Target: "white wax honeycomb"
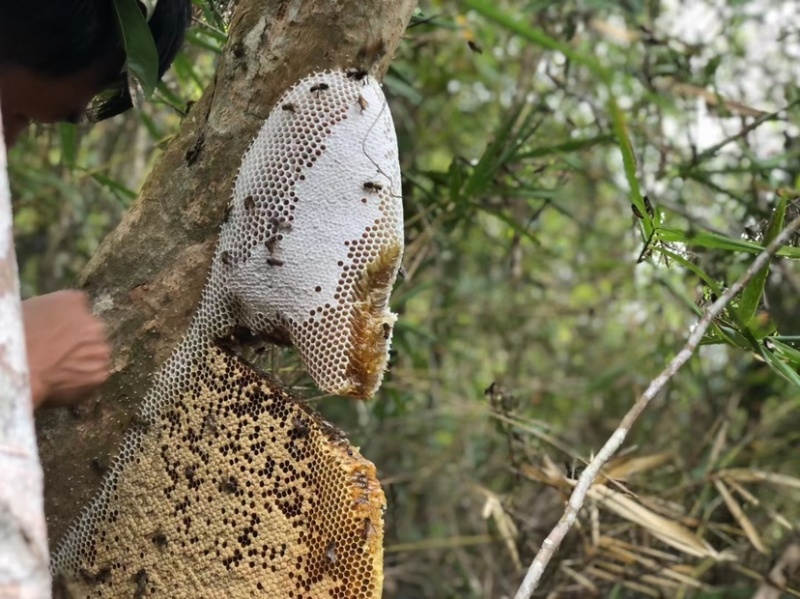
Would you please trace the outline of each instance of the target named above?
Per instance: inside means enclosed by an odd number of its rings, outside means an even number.
[[[381,383],[395,316],[388,311],[388,297],[400,265],[403,243],[402,203],[397,145],[391,114],[378,83],[372,78],[334,72],[311,76],[292,89],[273,111],[245,155],[235,187],[229,220],[223,227],[210,284],[235,297],[236,321],[262,334],[290,341],[298,350],[317,386],[328,392],[364,398],[371,396]]]

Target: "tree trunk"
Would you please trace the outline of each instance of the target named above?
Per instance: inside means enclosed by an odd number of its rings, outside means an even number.
[[[109,455],[113,455],[150,383],[150,375],[164,362],[187,328],[205,282],[221,221],[243,153],[277,100],[294,82],[310,73],[331,68],[367,68],[377,63],[379,77],[384,73],[416,5],[417,0],[239,0],[230,29],[229,39],[213,80],[146,181],[138,200],[114,232],[105,240],[79,278],[77,285],[91,293],[97,313],[106,321],[114,347],[113,375],[99,397],[71,411],[61,410],[41,415],[38,421],[39,444],[46,478],[45,502],[52,545],[98,488]]]
[[[37,453],[34,430],[16,259],[13,242],[11,205],[6,166],[6,153],[0,118],[0,599],[43,599],[50,596],[47,541],[42,498],[42,472]]]

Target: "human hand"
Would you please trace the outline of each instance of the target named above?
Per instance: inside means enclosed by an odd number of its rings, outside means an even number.
[[[92,314],[87,296],[83,293],[72,290],[65,290],[33,298],[22,302],[22,308],[33,402],[35,409],[44,404],[49,407],[68,405],[80,399],[107,379],[110,366],[110,346],[107,342],[103,324]]]

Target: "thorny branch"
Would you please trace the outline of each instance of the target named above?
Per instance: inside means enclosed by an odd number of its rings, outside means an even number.
[[[514,599],[529,599],[538,585],[546,567],[575,521],[579,512],[582,508],[587,493],[601,469],[622,445],[629,431],[637,419],[668,382],[689,359],[693,355],[710,325],[756,273],[764,268],[785,242],[800,229],[800,217],[796,217],[781,232],[757,257],[738,280],[732,285],[712,304],[708,307],[688,338],[684,346],[660,374],[652,380],[647,388],[624,417],[616,430],[582,473],[571,495],[564,512],[558,523],[543,542],[541,547],[530,566],[522,583],[516,594]]]

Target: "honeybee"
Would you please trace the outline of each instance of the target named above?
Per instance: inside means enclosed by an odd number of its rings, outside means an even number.
[[[333,566],[337,563],[336,545],[336,541],[331,541],[326,548],[326,558],[329,564]]]

